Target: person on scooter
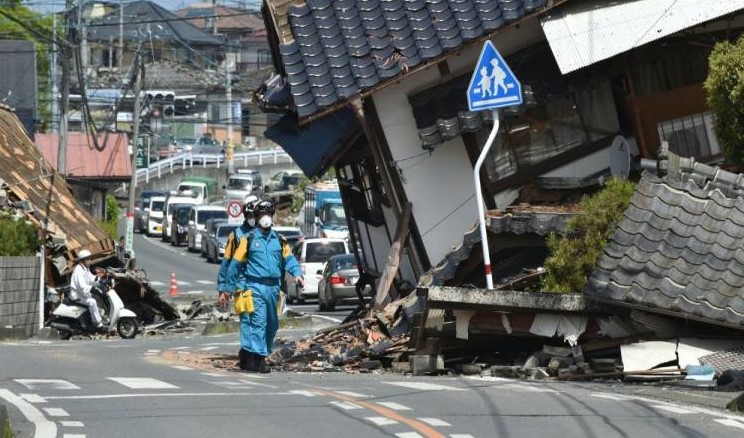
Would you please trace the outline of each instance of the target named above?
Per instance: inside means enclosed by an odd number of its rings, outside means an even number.
[[[103,323],[96,300],[92,297],[91,290],[97,283],[97,277],[103,274],[99,274],[95,275],[89,270],[91,253],[88,249],[83,249],[77,254],[76,263],[71,278],[69,297],[72,301],[87,307],[91,316],[92,322],[98,332],[105,333],[108,329]]]

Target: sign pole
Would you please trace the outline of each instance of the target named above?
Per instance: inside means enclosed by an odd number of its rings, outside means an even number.
[[[493,280],[486,226],[485,219],[485,209],[482,191],[481,189],[480,170],[495,140],[500,125],[498,109],[492,109],[493,121],[493,126],[487,140],[475,165],[474,172],[474,178],[476,195],[478,207],[479,225],[482,247],[484,265],[484,269],[486,280],[487,290],[493,290]]]

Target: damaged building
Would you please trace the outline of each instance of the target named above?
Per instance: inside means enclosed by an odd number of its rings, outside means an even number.
[[[351,243],[366,261],[365,272],[383,279],[390,260],[396,260],[391,296],[404,295],[414,284],[425,299],[424,326],[413,343],[421,353],[427,349],[425,333],[450,330],[452,337],[468,338],[473,334],[507,333],[519,343],[533,335],[571,339],[617,333],[635,336],[638,322],[615,319],[605,301],[640,302],[653,308],[678,303],[675,313],[687,316],[686,295],[669,296],[673,288],[654,294],[637,293],[637,287],[648,287],[650,282],[627,284],[632,274],[621,275],[610,268],[636,269],[649,260],[648,249],[642,259],[603,260],[587,291],[559,296],[519,295],[509,280],[528,269],[537,272],[547,255],[546,235],[561,231],[570,216],[581,213],[572,205],[584,194],[597,190],[608,176],[626,178],[640,158],[655,159],[662,142],[669,145],[670,155],[694,159],[697,166],[722,159],[702,85],[707,75],[708,57],[716,41],[737,39],[744,24],[741,2],[714,1],[701,8],[699,2],[626,1],[372,0],[344,1],[310,0],[264,0],[263,7],[276,73],[256,94],[264,111],[285,113],[265,134],[282,146],[310,178],[335,168],[351,229]],[[480,175],[485,201],[490,256],[498,291],[486,291],[473,178],[474,166],[493,123],[490,112],[469,112],[465,93],[480,50],[487,39],[495,45],[523,86],[523,104],[499,111],[501,128]],[[658,233],[644,241],[635,236],[611,245],[656,244],[662,235]],[[693,279],[704,291],[710,275]],[[635,224],[652,219],[638,213]],[[739,284],[729,274],[723,278],[731,285]],[[646,316],[645,310],[633,309],[628,312]],[[725,293],[708,297],[721,302]]]

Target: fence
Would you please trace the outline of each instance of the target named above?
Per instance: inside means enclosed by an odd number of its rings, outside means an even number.
[[[137,170],[137,183],[148,182],[152,178],[160,178],[163,173],[173,173],[174,169],[180,168],[184,170],[188,168],[199,167],[215,167],[219,168],[227,165],[224,154],[202,154],[184,153],[151,163],[149,167]],[[236,168],[252,166],[259,166],[266,164],[293,163],[291,157],[285,152],[281,150],[270,150],[266,151],[257,151],[242,153],[235,153],[233,159],[234,164]]]
[[[41,257],[0,257],[0,338],[27,338],[36,334],[39,328],[40,290],[40,271]]]

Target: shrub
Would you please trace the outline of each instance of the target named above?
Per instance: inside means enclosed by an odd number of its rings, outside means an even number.
[[[580,292],[584,287],[607,243],[614,233],[616,225],[629,205],[634,189],[634,184],[628,181],[610,178],[603,189],[592,196],[584,197],[580,203],[582,213],[568,221],[564,237],[553,233],[548,237],[548,247],[551,254],[544,262],[548,272],[543,283],[543,290],[553,292]]]
[[[703,85],[707,95],[707,102],[715,117],[715,134],[728,163],[744,165],[744,36],[734,43],[726,41],[717,43],[714,47],[709,59],[709,74]]]
[[[110,195],[106,196],[106,217],[103,221],[99,221],[99,225],[114,241],[118,241],[119,237],[118,225],[121,210],[115,197]]]
[[[0,256],[30,256],[36,253],[41,243],[39,236],[35,227],[24,220],[18,220],[9,216],[0,217]]]

